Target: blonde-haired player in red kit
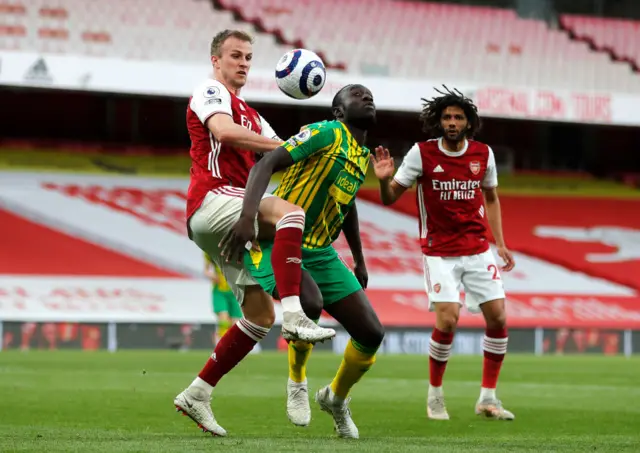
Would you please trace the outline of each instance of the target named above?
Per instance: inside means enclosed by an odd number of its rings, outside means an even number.
[[[285,339],[315,342],[333,338],[335,331],[317,325],[304,314],[300,299],[303,278],[301,264],[302,236],[305,224],[305,212],[301,208],[270,194],[263,195],[257,217],[245,218],[241,215],[245,187],[249,173],[256,161],[257,154],[271,152],[283,143],[263,117],[239,95],[246,82],[252,62],[252,37],[240,30],[225,30],[215,35],[211,43],[210,60],[213,67],[213,78],[204,79],[194,90],[186,110],[187,127],[191,141],[191,168],[186,210],[188,235],[221,270],[242,309],[243,317],[229,329],[216,345],[213,353],[192,383],[173,400],[176,408],[196,422],[200,428],[215,435],[224,436],[228,433],[215,419],[210,402],[213,390],[221,379],[251,352],[256,344],[267,335],[275,319],[273,300],[243,267],[243,248],[239,256],[230,254],[233,237],[232,227],[239,221],[254,223],[260,238],[273,238],[271,263],[283,312],[282,334]],[[244,245],[251,248],[251,241]]]
[[[436,323],[430,342],[430,382],[427,400],[427,412],[429,419],[449,420],[445,404],[442,383],[460,312],[460,285],[464,286],[466,307],[471,312],[482,312],[486,322],[486,329],[483,343],[484,355],[481,390],[476,406],[476,414],[502,420],[513,420],[515,415],[505,409],[496,395],[496,388],[501,366],[507,350],[508,337],[506,324],[505,297],[500,271],[511,271],[515,263],[503,237],[500,205],[497,193],[498,180],[494,154],[489,146],[471,139],[480,127],[480,121],[475,104],[458,91],[452,92],[448,90],[439,96],[424,102],[424,108],[420,116],[425,132],[436,138],[415,144],[408,152],[394,177],[394,162],[386,148],[378,147],[372,157],[376,175],[379,179],[381,199],[385,205],[391,205],[401,197],[407,189],[417,183],[416,195],[420,220],[419,229],[424,264],[425,282],[431,309],[436,311]],[[498,268],[489,245],[489,225],[496,242],[498,255],[505,261],[504,267]]]

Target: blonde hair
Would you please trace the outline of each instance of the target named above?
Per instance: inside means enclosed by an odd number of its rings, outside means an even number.
[[[227,29],[220,32],[215,35],[212,40],[210,50],[210,56],[221,56],[220,51],[222,46],[226,40],[232,37],[248,42],[253,44],[254,40],[252,36],[248,33],[244,31],[240,30],[235,30]]]

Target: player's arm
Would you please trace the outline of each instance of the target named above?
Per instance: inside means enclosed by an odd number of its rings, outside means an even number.
[[[364,289],[366,289],[368,282],[368,274],[366,270],[366,264],[364,258],[359,230],[359,220],[355,201],[346,216],[342,226],[342,230],[351,252],[355,266],[354,272],[357,278]]]
[[[333,129],[316,128],[312,129],[307,129],[292,137],[272,152],[266,155],[251,169],[246,186],[241,217],[248,219],[254,219],[258,211],[261,199],[267,188],[273,174],[286,168],[317,153],[323,152],[333,144],[335,138]]]
[[[482,182],[482,188],[486,209],[488,222],[497,247],[499,256],[505,261],[505,265],[502,270],[509,271],[514,267],[515,263],[513,258],[510,252],[507,248],[503,233],[500,201],[498,196],[497,189],[498,183],[496,166],[493,152],[490,148],[488,162],[486,172]]]
[[[497,191],[497,187],[493,187],[491,188],[483,188],[483,193],[487,210],[487,214],[492,233],[498,247],[504,247],[505,243],[502,226],[501,215],[501,210],[500,203]]]
[[[236,124],[231,116],[223,114],[215,114],[207,120],[206,126],[213,134],[219,142],[243,149],[247,149],[259,153],[263,153],[272,151],[280,145],[283,141],[260,135],[240,125]]]
[[[404,193],[409,188],[422,176],[422,165],[420,152],[417,144],[412,147],[404,158],[401,167],[394,176],[395,167],[393,159],[390,155],[388,149],[381,147],[376,147],[375,154],[372,158],[375,173],[379,180],[381,201],[385,205],[390,205],[396,202]]]
[[[391,178],[381,179],[379,180],[380,184],[380,194],[383,205],[390,205],[395,203],[402,195],[408,188],[398,183],[394,178],[390,177]]]
[[[214,80],[209,80],[197,88],[193,92],[190,104],[190,108],[194,111],[200,120],[214,136],[218,142],[257,152],[268,152],[273,150],[283,142],[274,134],[270,136],[258,134],[234,122],[231,103],[231,96],[227,89],[219,82]],[[273,132],[267,122],[267,130]]]
[[[262,131],[261,135],[268,138],[278,141],[278,146],[282,144],[283,141],[278,135],[272,127],[266,120],[265,118],[259,115],[261,122],[261,131]]]
[[[265,137],[278,141],[279,146],[284,141],[279,137],[275,131],[267,121],[260,115],[261,125],[261,135]],[[256,159],[256,163],[264,156],[264,152],[257,152]]]

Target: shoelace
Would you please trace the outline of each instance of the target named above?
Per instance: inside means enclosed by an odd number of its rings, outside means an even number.
[[[310,329],[316,329],[318,326],[305,316],[301,316],[296,323],[296,326],[305,328]]]
[[[497,409],[501,409],[502,408],[502,404],[500,400],[496,399],[494,400],[483,400],[480,404],[482,405],[493,406],[497,408]]]
[[[302,406],[304,403],[302,401],[298,401],[297,398],[301,395],[299,394],[303,393],[308,396],[308,392],[307,388],[303,387],[295,387],[292,393],[292,398],[297,401],[295,401],[295,405],[298,406]]]

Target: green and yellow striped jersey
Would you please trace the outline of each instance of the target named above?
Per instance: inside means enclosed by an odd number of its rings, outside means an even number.
[[[338,121],[323,121],[308,126],[282,145],[290,154],[295,163],[286,170],[274,194],[303,208],[306,213],[306,220],[302,247],[309,249],[316,249],[330,246],[339,236],[345,217],[355,200],[355,196],[364,181],[370,158],[370,150],[359,145],[344,124]]]

